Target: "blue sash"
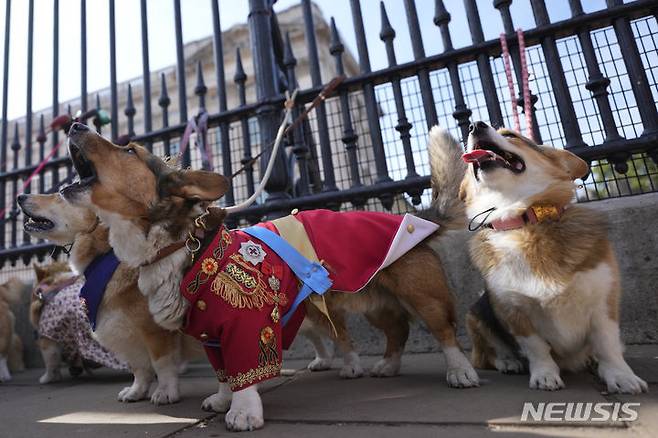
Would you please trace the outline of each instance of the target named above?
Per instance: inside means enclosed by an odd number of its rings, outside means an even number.
[[[307,298],[313,291],[321,296],[333,285],[328,272],[320,263],[310,261],[302,255],[291,245],[284,239],[275,233],[265,228],[255,226],[240,230],[260,240],[273,250],[289,267],[295,274],[302,283],[301,289],[295,298],[287,313],[282,317],[282,325],[285,326],[303,300]]]

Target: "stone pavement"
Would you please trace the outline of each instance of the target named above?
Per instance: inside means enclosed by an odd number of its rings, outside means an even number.
[[[626,354],[635,372],[650,383],[650,393],[639,396],[615,396],[602,393],[602,386],[588,373],[564,376],[567,389],[554,393],[529,390],[527,376],[508,376],[489,371],[481,372],[481,388],[462,390],[447,388],[444,377],[445,366],[441,354],[412,354],[404,356],[401,377],[379,379],[367,377],[356,380],[340,380],[336,370],[314,373],[305,370],[306,361],[286,361],[286,368],[298,371],[262,386],[266,423],[264,430],[239,435],[265,437],[306,437],[416,437],[439,436],[477,437],[485,435],[520,438],[530,436],[587,437],[658,436],[658,345],[630,346]],[[113,437],[221,437],[235,434],[225,431],[222,416],[200,411],[201,400],[216,389],[215,380],[208,366],[198,365],[182,378],[181,391],[183,400],[175,405],[156,407],[147,402],[124,404],[115,401],[116,393],[130,381],[129,376],[104,370],[91,376],[49,385],[36,384],[41,369],[14,375],[14,380],[0,385],[0,438],[92,436],[96,438]],[[562,423],[524,423],[520,421],[523,402],[605,402],[628,401],[641,403],[638,420],[631,423],[619,422],[566,424]],[[365,366],[372,365],[377,357],[364,357]]]

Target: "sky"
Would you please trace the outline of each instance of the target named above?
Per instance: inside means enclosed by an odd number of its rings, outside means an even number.
[[[59,101],[65,101],[80,96],[80,0],[60,0],[59,60]],[[35,0],[34,27],[33,110],[50,107],[52,103],[53,17],[53,0]],[[8,95],[8,116],[10,120],[26,113],[27,41],[28,0],[12,0],[11,5],[9,90]],[[138,0],[116,0],[116,16],[117,78],[119,82],[142,76],[140,7]],[[109,61],[109,0],[87,0],[88,92],[108,87],[110,82]],[[148,15],[150,68],[154,71],[175,63],[175,42],[173,0],[147,0]],[[183,37],[185,43],[212,35],[210,0],[181,0]],[[378,0],[361,0],[361,4],[371,60],[372,69],[376,70],[388,66],[383,44],[379,39],[380,17]],[[395,46],[399,64],[413,59],[403,0],[384,0],[390,21],[397,34]],[[349,0],[315,0],[325,18],[334,16],[345,45],[356,55],[356,46],[349,4]],[[434,0],[416,0],[425,51],[428,56],[442,52],[439,30],[431,21],[434,14]],[[450,26],[454,47],[462,47],[471,43],[462,0],[443,0],[452,17]],[[248,19],[248,0],[219,0],[221,25],[224,30]],[[477,0],[486,39],[497,38],[503,28],[498,11],[494,9],[492,0]],[[514,0],[511,9],[515,26],[527,29],[535,26],[528,0]],[[551,20],[557,21],[569,18],[568,0],[546,0]],[[582,0],[585,12],[605,8],[605,0]],[[278,0],[274,10],[280,11],[300,3],[300,0]],[[0,2],[0,26],[4,36],[5,8],[6,0]]]

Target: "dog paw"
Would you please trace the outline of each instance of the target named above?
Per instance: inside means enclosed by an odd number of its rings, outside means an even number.
[[[353,379],[362,377],[365,373],[365,371],[361,365],[357,363],[353,363],[349,364],[346,364],[340,369],[339,374],[340,377],[346,379]]]
[[[264,419],[262,413],[251,412],[247,409],[235,408],[237,409],[230,409],[225,416],[225,423],[228,430],[233,431],[251,431],[262,428],[264,425]]]
[[[39,379],[39,383],[41,384],[45,384],[57,382],[63,379],[62,378],[61,372],[45,372]]]
[[[565,387],[565,385],[562,380],[558,372],[551,370],[545,369],[542,369],[531,372],[529,387],[532,389],[538,389],[542,390],[553,391],[561,389]]]
[[[171,404],[176,403],[180,401],[180,397],[179,392],[177,388],[162,388],[158,386],[155,390],[151,396],[151,403],[157,406],[158,405]]]
[[[608,392],[611,393],[639,394],[643,392],[648,392],[648,387],[647,383],[632,372],[633,371],[614,370],[606,373],[604,377],[607,387]]]
[[[447,370],[446,379],[449,386],[455,388],[460,388],[479,387],[479,377],[475,370],[471,367],[460,367],[458,368],[450,368]]]
[[[203,400],[202,405],[202,410],[210,412],[215,412],[220,413],[227,412],[231,404],[231,400],[232,396],[231,393],[223,393],[220,392],[213,394]]]
[[[371,369],[370,374],[373,377],[390,377],[398,375],[400,370],[401,362],[399,357],[390,357],[388,358],[383,358],[376,362]]]
[[[11,381],[12,377],[10,373],[8,372],[6,373],[0,373],[0,382],[6,382]],[[42,383],[47,383],[45,382],[39,382]]]
[[[323,371],[331,369],[332,359],[330,358],[325,358],[317,357],[309,363],[306,367],[311,371]]]
[[[148,389],[139,388],[139,387],[130,386],[126,387],[119,392],[117,399],[121,402],[134,402],[142,400],[147,398]]]
[[[494,365],[498,371],[507,374],[519,374],[524,372],[525,368],[523,363],[519,360],[513,358],[509,358],[501,359],[495,358]]]

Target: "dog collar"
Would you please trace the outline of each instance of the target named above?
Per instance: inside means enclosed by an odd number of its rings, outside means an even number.
[[[521,228],[527,224],[535,224],[547,221],[558,221],[565,210],[565,207],[560,207],[549,204],[543,204],[541,205],[534,205],[525,210],[525,211],[522,215],[506,219],[497,219],[483,226],[496,231],[507,231]]]
[[[60,291],[69,286],[75,283],[79,278],[79,276],[73,276],[71,277],[59,282],[52,285],[48,285],[43,282],[38,284],[34,292],[35,297],[43,302],[48,302],[52,300]]]

